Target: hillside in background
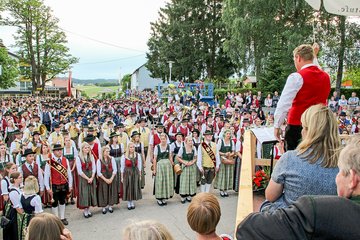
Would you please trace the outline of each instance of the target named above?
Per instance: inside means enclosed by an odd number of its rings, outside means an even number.
[[[105,84],[103,83],[109,84],[113,83],[115,85],[119,84],[118,83],[118,79],[92,79],[88,80],[84,79],[80,79],[72,78],[72,82],[75,84],[89,85],[90,84]]]

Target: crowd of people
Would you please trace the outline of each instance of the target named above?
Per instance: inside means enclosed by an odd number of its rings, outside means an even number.
[[[183,99],[159,99],[153,92],[138,92],[131,97],[114,100],[81,100],[38,97],[1,99],[0,120],[0,155],[1,189],[0,206],[4,213],[1,222],[4,232],[4,239],[24,239],[30,227],[46,219],[62,226],[58,230],[63,239],[70,239],[71,235],[63,227],[69,224],[65,216],[66,204],[76,204],[77,208],[82,210],[85,219],[92,218],[93,207],[99,207],[104,215],[113,213],[115,207],[121,200],[127,202],[128,211],[136,209],[135,202],[142,199],[145,183],[153,186],[154,203],[163,208],[176,193],[180,196],[180,204],[190,203],[187,218],[198,239],[232,239],[228,236],[220,236],[215,233],[216,226],[220,218],[220,210],[216,197],[210,194],[212,186],[219,191],[219,197],[227,198],[230,191],[238,191],[244,132],[251,128],[274,127],[274,135],[280,141],[270,150],[278,161],[266,192],[266,200],[261,207],[261,212],[247,219],[238,227],[238,238],[249,237],[253,234],[248,228],[258,221],[274,221],[268,214],[280,217],[279,208],[289,208],[305,195],[336,195],[336,190],[339,196],[357,199],[360,180],[357,157],[338,154],[346,141],[341,142],[338,134],[344,134],[350,123],[355,134],[360,122],[359,102],[354,93],[346,105],[343,101],[333,108],[330,101],[326,104],[330,91],[329,76],[314,63],[314,47],[303,45],[294,50],[294,59],[298,72],[290,75],[280,98],[277,92],[264,98],[259,91],[255,96],[250,91],[243,95],[230,93],[226,95],[224,104],[211,106],[201,101],[190,104]],[[136,240],[134,229],[141,229],[140,225],[126,230],[127,239]],[[148,166],[151,170],[154,182],[145,182],[145,170]],[[41,213],[48,206],[57,220]],[[320,85],[324,88],[317,95],[310,93]],[[350,187],[339,180],[335,183],[335,175],[342,181],[351,181]],[[311,76],[318,77],[318,82],[310,81]],[[345,149],[353,151],[355,143]],[[142,226],[148,226],[154,223],[145,222]],[[172,239],[170,236],[155,239]],[[290,224],[282,228],[294,226]]]

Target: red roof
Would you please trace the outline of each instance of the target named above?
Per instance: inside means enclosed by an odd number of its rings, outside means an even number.
[[[57,87],[66,87],[64,88],[68,89],[68,78],[57,78],[59,77],[52,79],[52,86]]]

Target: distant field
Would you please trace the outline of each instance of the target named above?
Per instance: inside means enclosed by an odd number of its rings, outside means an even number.
[[[119,86],[103,87],[101,87],[93,85],[78,85],[76,88],[80,90],[85,92],[89,97],[94,97],[101,93],[101,92],[106,91],[106,93],[111,92],[115,92],[118,90]]]

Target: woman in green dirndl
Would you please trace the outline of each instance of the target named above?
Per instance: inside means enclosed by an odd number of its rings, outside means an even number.
[[[185,203],[186,201],[191,202],[191,197],[196,195],[197,183],[196,175],[197,171],[196,161],[197,159],[197,153],[196,149],[193,145],[192,136],[185,137],[185,142],[184,146],[180,148],[176,158],[179,163],[180,163],[182,171],[180,180],[180,184],[179,193],[181,197],[181,203]]]
[[[121,175],[121,171],[120,173],[121,165],[121,156],[123,155],[124,151],[124,147],[122,143],[119,143],[119,134],[115,131],[110,133],[110,141],[108,145],[110,148],[110,156],[113,157],[114,157],[117,167],[116,166],[117,170],[116,181],[119,188],[118,193],[119,191],[119,199],[122,198],[123,188],[122,190]]]
[[[91,153],[91,149],[89,143],[83,142],[81,148],[79,155],[76,159],[76,167],[79,177],[79,192],[77,198],[77,207],[84,210],[84,218],[88,218],[92,216],[92,214],[89,210],[90,206],[97,206],[96,180],[95,176],[96,170],[95,159]]]
[[[38,166],[40,166],[43,176],[44,177],[46,163],[47,164],[51,158],[51,154],[49,146],[49,143],[45,141],[42,141],[41,147],[40,150],[40,154],[36,156],[36,162]],[[47,191],[44,191],[43,195],[41,197],[43,205],[44,203],[44,208],[51,208],[51,197]]]
[[[217,144],[217,149],[219,152],[221,162],[220,164],[219,171],[217,175],[215,180],[214,187],[220,190],[220,197],[227,197],[228,195],[227,190],[233,190],[234,169],[234,165],[235,145],[231,138],[231,134],[230,130],[224,130],[224,138],[219,140]]]
[[[141,140],[140,139],[141,133],[137,132],[138,131],[133,131],[131,137],[131,141],[134,142],[135,148],[135,153],[136,151],[139,155],[140,154],[142,161],[141,178],[141,189],[144,189],[145,183],[145,171],[146,161],[144,149],[144,143],[139,141]]]
[[[155,177],[154,190],[154,194],[156,199],[159,206],[162,206],[167,204],[166,200],[173,197],[174,191],[174,183],[173,168],[174,162],[173,164],[172,156],[169,145],[167,143],[167,135],[161,132],[160,137],[161,143],[154,147],[153,170],[153,174]]]
[[[121,180],[123,184],[123,200],[128,202],[128,210],[135,209],[134,201],[136,201],[142,198],[141,187],[141,179],[142,159],[140,154],[135,151],[135,145],[133,142],[129,142],[126,153],[122,156],[121,161]]]
[[[119,203],[119,196],[118,198],[119,190],[119,185],[116,180],[117,170],[117,166],[114,157],[110,157],[110,149],[107,145],[102,148],[102,159],[99,159],[96,164],[97,166],[98,186],[97,190],[98,196],[98,206],[102,208],[102,213],[105,214],[108,212],[113,213],[113,205]]]

